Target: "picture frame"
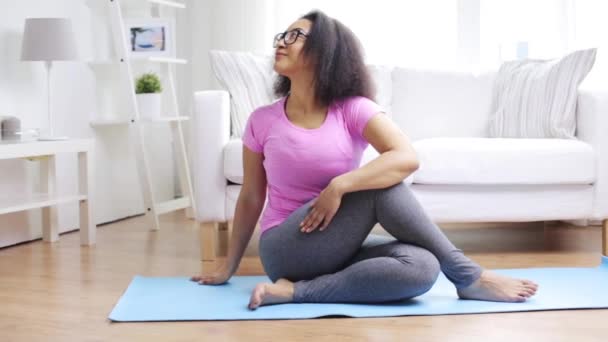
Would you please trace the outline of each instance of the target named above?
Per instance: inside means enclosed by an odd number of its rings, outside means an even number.
[[[125,20],[125,33],[127,37],[127,48],[131,58],[166,57],[175,57],[175,45],[174,24],[172,19],[168,18],[131,18]]]

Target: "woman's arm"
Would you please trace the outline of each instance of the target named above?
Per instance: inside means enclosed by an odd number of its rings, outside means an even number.
[[[380,154],[379,156],[364,166],[336,177],[331,181],[330,186],[335,187],[340,194],[362,190],[385,188],[401,182],[419,168],[419,162],[416,153],[407,137],[396,124],[385,115],[380,113],[380,115],[374,115],[368,122],[363,132],[364,137]]]
[[[232,273],[236,272],[238,266],[255,228],[261,212],[265,204],[267,183],[265,171],[263,167],[263,155],[260,153],[256,153],[243,146],[244,178],[243,185],[237,201],[233,223],[233,230],[228,249],[227,263],[226,265]]]
[[[311,204],[311,210],[300,224],[302,232],[310,233],[320,226],[320,230],[324,230],[329,224],[339,208],[342,196],[346,193],[362,190],[385,188],[401,182],[418,168],[419,163],[414,150],[405,134],[385,115],[374,115],[367,123],[363,131],[363,136],[381,155],[362,167],[343,174],[332,179],[330,183]]]

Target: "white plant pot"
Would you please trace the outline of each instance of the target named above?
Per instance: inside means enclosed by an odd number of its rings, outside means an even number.
[[[156,119],[160,118],[161,114],[161,93],[145,93],[143,94],[136,94],[140,117],[147,120]]]

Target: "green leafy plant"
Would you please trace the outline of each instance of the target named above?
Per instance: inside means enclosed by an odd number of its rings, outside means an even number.
[[[153,93],[161,93],[162,89],[161,83],[159,78],[156,74],[152,73],[145,73],[140,76],[136,81],[136,94]]]

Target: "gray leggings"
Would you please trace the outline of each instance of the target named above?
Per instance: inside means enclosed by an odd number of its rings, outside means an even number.
[[[403,182],[387,188],[358,191],[345,194],[337,212],[325,231],[316,230],[310,233],[301,233],[299,224],[306,216],[310,208],[310,201],[297,209],[282,223],[264,232],[260,238],[260,257],[266,273],[273,282],[281,278],[294,282],[294,302],[319,303],[323,302],[342,303],[377,303],[408,299],[425,293],[433,286],[441,270],[457,288],[466,287],[478,279],[482,271],[481,267],[468,258],[450,242],[437,225],[432,222],[410,189]],[[395,238],[369,235],[376,222]]]

